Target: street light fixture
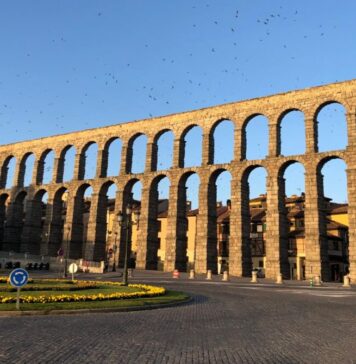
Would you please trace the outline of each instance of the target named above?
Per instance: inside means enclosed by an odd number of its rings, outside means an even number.
[[[122,228],[126,230],[125,239],[125,258],[124,263],[123,282],[122,280],[123,285],[127,286],[128,284],[128,254],[129,236],[130,228],[134,225],[135,225],[139,226],[140,212],[136,209],[134,212],[134,221],[132,218],[132,212],[133,212],[132,208],[130,204],[129,203],[126,207],[126,213],[124,214],[120,211],[117,215],[117,220],[119,224]]]

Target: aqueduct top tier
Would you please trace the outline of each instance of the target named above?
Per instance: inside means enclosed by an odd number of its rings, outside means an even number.
[[[69,192],[68,199],[77,196],[83,183],[91,184],[94,194],[100,194],[103,185],[110,181],[116,184],[120,192],[134,179],[140,179],[143,185],[142,204],[142,253],[138,254],[138,265],[144,267],[148,258],[150,227],[147,219],[150,212],[150,188],[161,175],[168,176],[171,184],[169,217],[173,226],[167,239],[171,247],[167,255],[166,270],[172,269],[176,264],[176,239],[177,203],[180,182],[187,173],[197,172],[200,178],[198,237],[196,271],[204,271],[215,264],[210,257],[208,222],[211,217],[210,211],[209,190],[214,183],[220,170],[230,171],[232,178],[232,207],[230,221],[232,227],[230,241],[230,273],[240,276],[249,273],[248,259],[244,256],[247,233],[243,226],[246,213],[243,202],[246,175],[257,166],[265,167],[267,174],[268,215],[267,252],[268,267],[267,275],[273,277],[284,270],[283,266],[284,252],[283,248],[284,226],[282,221],[284,193],[282,179],[285,167],[296,161],[302,163],[305,169],[306,203],[306,243],[310,246],[306,273],[327,275],[324,265],[322,215],[322,190],[319,171],[324,162],[332,158],[342,158],[347,165],[348,181],[350,236],[349,252],[351,276],[356,279],[356,95],[356,79],[317,87],[300,90],[161,117],[76,132],[0,146],[0,195],[9,196],[10,204],[16,202],[17,196],[25,191],[28,199],[34,198],[39,191],[48,191],[48,200],[53,201],[58,190],[65,187]],[[347,124],[348,144],[345,149],[318,153],[317,115],[324,106],[334,102],[340,103],[345,108]],[[286,157],[281,155],[280,126],[282,118],[291,110],[300,110],[304,115],[306,150],[304,154]],[[246,125],[255,115],[263,115],[268,119],[269,137],[268,156],[262,160],[246,160]],[[234,125],[234,157],[231,163],[220,165],[214,164],[214,142],[213,135],[215,128],[222,120],[230,120]],[[184,135],[195,125],[202,127],[203,138],[202,163],[200,167],[184,168]],[[173,164],[168,171],[157,171],[157,140],[167,129],[174,133]],[[147,135],[147,153],[144,173],[132,175],[132,146],[135,139],[142,134]],[[107,177],[108,151],[111,142],[117,139],[122,141],[121,171],[117,176]],[[96,177],[89,181],[85,179],[85,152],[92,143],[97,143]],[[64,154],[73,145],[76,151],[73,180],[63,182]],[[43,184],[44,161],[49,151],[55,155],[52,182]],[[26,160],[33,153],[35,160],[31,186],[24,187],[24,180]],[[17,159],[12,188],[6,189],[8,162],[13,158]],[[66,224],[71,224],[74,215],[67,217]],[[100,220],[96,216],[92,218],[94,226]],[[93,245],[97,228],[97,224],[93,229]],[[121,210],[122,204],[114,209]]]

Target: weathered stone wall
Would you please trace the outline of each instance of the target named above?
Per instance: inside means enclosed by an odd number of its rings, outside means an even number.
[[[141,220],[138,239],[137,266],[143,268],[155,266],[156,247],[152,246],[157,236],[152,223],[157,213],[156,197],[153,191],[162,175],[170,179],[170,198],[165,269],[186,268],[185,239],[181,232],[185,196],[184,184],[190,173],[198,173],[201,182],[199,197],[200,211],[197,226],[196,269],[200,273],[209,269],[216,270],[216,243],[214,224],[215,218],[215,181],[221,171],[230,171],[232,178],[231,230],[230,243],[230,273],[237,276],[248,275],[251,270],[248,230],[248,202],[245,197],[248,173],[258,166],[264,167],[268,173],[267,188],[268,200],[266,246],[267,276],[273,278],[279,273],[288,275],[286,247],[283,173],[287,165],[298,161],[305,167],[306,202],[305,215],[306,265],[306,278],[321,273],[326,280],[329,274],[325,250],[326,240],[320,169],[325,162],[334,158],[342,158],[347,165],[349,206],[350,238],[349,251],[351,276],[356,282],[356,80],[345,82],[296,91],[156,118],[43,138],[0,146],[0,202],[4,204],[8,195],[6,224],[4,228],[2,245],[4,249],[28,251],[35,253],[53,254],[59,246],[70,246],[69,252],[72,257],[81,256],[83,251],[87,259],[102,259],[106,233],[105,202],[107,188],[113,183],[118,187],[114,212],[120,211],[131,198],[129,186],[139,179],[142,184],[142,197]],[[331,102],[338,102],[345,107],[348,126],[348,147],[344,150],[318,153],[316,118],[319,109]],[[280,123],[283,116],[290,110],[300,110],[305,114],[306,154],[285,157],[280,154]],[[246,160],[246,125],[251,118],[260,114],[265,115],[269,122],[269,155],[263,160]],[[213,164],[213,131],[219,122],[228,119],[234,123],[234,160],[228,164]],[[202,166],[193,168],[183,168],[184,152],[184,135],[195,124],[203,129]],[[157,171],[157,139],[166,130],[171,130],[175,135],[173,162],[173,167],[166,171]],[[143,133],[147,136],[147,155],[145,172],[140,174],[130,174],[132,162],[132,145],[135,138]],[[118,176],[106,177],[109,143],[117,138],[123,141],[121,170]],[[89,185],[93,188],[93,193],[87,240],[83,248],[81,215],[83,206],[83,189]],[[91,143],[98,143],[96,178],[92,180],[84,180],[85,152]],[[71,182],[63,182],[64,153],[72,144],[76,150],[74,177]],[[43,160],[51,149],[55,155],[53,183],[43,185]],[[35,162],[32,185],[23,188],[25,160],[31,152],[35,155]],[[12,155],[17,160],[13,189],[5,189],[7,162]],[[45,190],[48,194],[48,203],[43,233],[38,225],[39,201]],[[68,191],[66,221],[61,222],[61,196],[64,191]],[[19,222],[24,193],[27,197],[25,222],[23,227]],[[124,231],[117,236],[124,237]]]

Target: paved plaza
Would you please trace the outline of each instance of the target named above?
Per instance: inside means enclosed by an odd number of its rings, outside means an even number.
[[[189,292],[193,298],[192,302],[175,307],[133,312],[11,317],[1,317],[0,336],[1,344],[0,363],[283,363],[356,363],[356,290],[343,288],[335,284],[320,288],[309,288],[306,283],[291,282],[280,286],[266,282],[254,285],[245,280],[234,280],[230,282],[221,282],[220,277],[208,282],[203,278],[192,281],[184,277],[174,281],[169,274],[154,272],[135,273],[134,281],[144,281],[163,285],[168,288]],[[112,274],[106,274],[104,279],[118,279]]]

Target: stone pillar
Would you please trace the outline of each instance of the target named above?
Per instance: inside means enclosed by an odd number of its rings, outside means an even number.
[[[24,183],[25,171],[23,159],[21,160],[18,159],[15,167],[14,178],[13,182],[13,186],[22,187],[23,187]]]
[[[149,188],[143,184],[141,196],[141,211],[140,217],[139,228],[137,231],[137,247],[136,264],[136,268],[142,269],[146,269],[147,257],[147,245],[148,229],[151,228],[148,221],[149,211]]]
[[[157,166],[158,150],[157,144],[153,142],[149,142],[151,143],[147,143],[146,163],[145,170],[146,174],[148,172],[155,171],[157,170]]]
[[[84,247],[85,255],[85,260],[90,260],[101,261],[105,259],[106,241],[106,209],[107,201],[106,194],[101,194],[93,193],[91,197],[91,201],[90,212],[87,230],[86,243]]]
[[[236,128],[234,131],[234,155],[233,159],[238,162],[246,158],[246,138],[244,137],[243,133],[245,133],[244,129],[240,128]]]
[[[182,140],[178,139],[176,139],[174,140],[173,153],[173,160],[172,167],[175,168],[183,168],[184,166],[185,145],[184,137]]]
[[[217,232],[216,209],[216,190],[215,181],[208,181],[202,179],[200,184],[199,193],[199,214],[197,218],[197,223],[195,255],[195,271],[198,273],[205,273],[209,270],[216,274],[217,272]]]
[[[60,198],[54,198],[52,199],[48,199],[47,206],[46,217],[44,231],[47,232],[47,243],[42,245],[41,250],[41,255],[57,256],[57,253],[61,245],[63,238],[62,206],[62,202]]]
[[[9,161],[10,159],[6,160],[2,160],[1,169],[0,183],[0,187],[1,189],[5,189],[6,188],[6,184],[8,173],[9,168],[8,167]]]
[[[102,178],[107,176],[108,160],[108,150],[104,149],[98,151],[96,165],[96,178]]]
[[[323,195],[322,178],[318,173],[314,166],[310,166],[306,171],[305,176],[305,183],[306,195],[304,216],[305,224],[305,253],[306,257],[305,264],[305,279],[309,279],[315,276],[321,276],[324,281],[329,280],[330,270],[328,260],[328,246],[325,216],[325,203]]]
[[[85,175],[85,165],[86,167],[85,158],[86,158],[85,153],[77,153],[75,156],[75,162],[73,178],[75,180],[83,180]]]
[[[41,157],[37,162],[35,162],[32,179],[32,184],[35,185],[39,185],[43,184],[44,171],[44,167],[45,165],[44,161]]]
[[[287,212],[285,207],[284,178],[276,176],[276,172],[275,174],[269,175],[267,179],[267,203],[266,226],[266,272],[266,278],[277,279],[278,275],[282,274],[284,280],[290,278],[290,272],[288,260],[288,236],[289,226],[287,218]]]
[[[65,257],[68,253],[68,258],[77,259],[81,258],[83,253],[82,249],[83,241],[83,218],[82,214],[83,210],[83,197],[81,194],[74,196],[68,194],[67,207],[66,220],[64,226],[64,235],[63,246]]]
[[[122,237],[124,232],[120,225],[119,225],[117,217],[119,212],[123,213],[123,191],[121,190],[117,190],[116,192],[115,199],[114,218],[113,216],[112,233],[111,238],[114,245],[116,245],[116,252],[115,261],[119,267],[124,265],[119,262],[123,263],[124,259],[123,255],[124,253],[124,247],[123,249],[124,242],[122,241]]]
[[[349,248],[348,246],[349,252],[348,251],[349,258],[349,269],[350,273],[351,283],[356,284],[356,167],[352,167],[347,169],[347,174],[348,196],[348,213],[349,227],[348,231],[349,237]]]
[[[346,113],[347,126],[348,142],[348,148],[356,145],[356,114],[353,110],[353,112],[350,112]]]
[[[64,172],[64,158],[60,157],[54,159],[53,171],[53,175],[52,180],[53,181],[56,183],[61,183],[63,182]]]
[[[209,130],[204,130],[204,134],[202,136],[202,166],[208,165],[214,163],[214,140],[213,135],[209,133]]]
[[[40,254],[42,239],[42,234],[41,219],[42,215],[41,200],[39,199],[28,199],[26,205],[26,216],[23,228],[21,239],[21,252],[28,252],[31,254],[39,255]]]
[[[314,117],[312,116],[305,115],[305,127],[306,147],[306,153],[314,153],[318,151],[318,130],[317,126],[318,122],[315,120],[314,122]]]
[[[7,251],[11,251],[20,252],[21,241],[21,237],[23,228],[24,206],[23,201],[11,201],[8,206],[7,211],[7,217],[5,226],[4,235],[3,250]]]
[[[280,139],[280,124],[273,120],[274,121],[269,123],[269,144],[268,148],[269,148],[268,156],[271,157],[275,157],[279,155],[280,155],[281,146]]]
[[[230,223],[229,254],[229,271],[230,275],[241,277],[244,276],[251,276],[252,266],[250,240],[250,226],[249,201],[249,190],[247,182],[238,182],[233,179],[231,185],[231,200]]]
[[[127,174],[131,173],[132,165],[132,155],[133,151],[131,146],[127,146],[123,145],[122,148],[121,161],[120,174]]]
[[[166,245],[164,267],[164,271],[169,272],[173,271],[175,269],[176,255],[177,234],[178,210],[178,193],[179,187],[177,181],[171,181],[171,184],[169,194],[169,207],[167,219]]]

